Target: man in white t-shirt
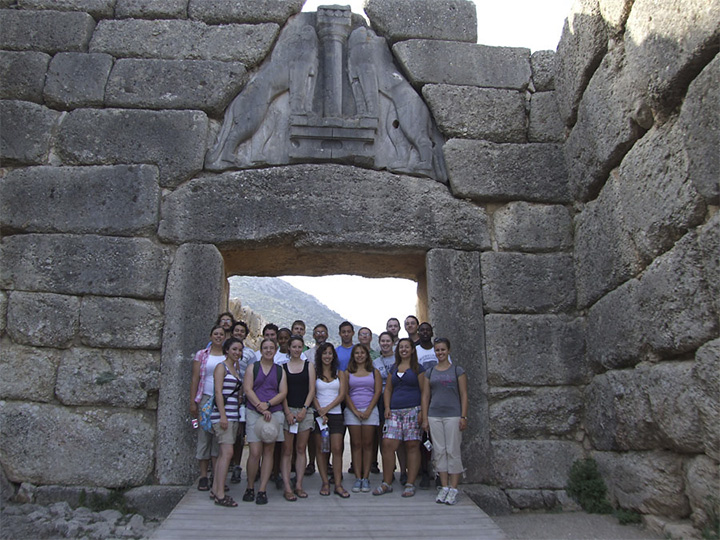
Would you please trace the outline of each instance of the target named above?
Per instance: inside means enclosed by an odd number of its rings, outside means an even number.
[[[423,322],[418,328],[419,343],[416,347],[416,350],[419,364],[424,366],[426,370],[430,367],[437,365],[438,361],[436,354],[435,356],[434,346],[432,341],[433,335],[433,327],[427,322]]]

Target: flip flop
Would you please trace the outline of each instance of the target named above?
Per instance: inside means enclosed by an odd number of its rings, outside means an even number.
[[[320,492],[319,492],[321,496],[330,496],[330,490],[329,483],[323,483],[321,488]]]
[[[295,493],[300,499],[308,498],[308,493],[301,488],[297,488],[295,489]]]
[[[296,495],[292,492],[290,491],[286,491],[283,495],[286,501],[293,502],[297,500],[297,499]]]

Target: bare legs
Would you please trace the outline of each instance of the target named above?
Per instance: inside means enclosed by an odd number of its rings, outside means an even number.
[[[290,478],[293,452],[295,452],[296,490],[302,492],[302,485],[306,464],[306,450],[309,437],[311,430],[305,430],[296,435],[285,430],[285,438],[282,449],[281,472],[283,480],[285,493],[292,492]]]
[[[225,481],[227,476],[229,465],[233,455],[233,444],[220,444],[220,448],[219,455],[216,460],[215,465],[212,491],[217,499],[223,499],[225,496]]]
[[[393,478],[393,470],[395,458],[395,453],[401,446],[402,441],[395,439],[389,439],[385,438],[382,442],[383,468],[383,481],[390,485]],[[403,445],[405,450],[407,465],[408,483],[414,484],[416,479],[420,463],[420,454],[419,447],[420,441],[404,441]]]
[[[342,457],[344,442],[344,438],[342,433],[330,434],[331,451],[334,465],[333,469],[335,482],[335,490],[342,489]],[[329,453],[317,452],[317,459],[318,469],[322,480],[323,486],[329,485],[328,472]],[[322,445],[321,435],[316,433],[315,438],[316,449],[320,449]]]
[[[273,458],[275,443],[249,442],[250,450],[250,455],[247,462],[248,476],[248,489],[254,489],[255,479],[257,472],[261,456],[262,461],[259,491],[266,491],[268,481],[272,472],[273,464]]]
[[[357,479],[369,478],[370,469],[373,459],[373,441],[375,434],[376,426],[367,425],[359,426],[348,426],[350,434],[351,444],[352,461],[355,475]]]

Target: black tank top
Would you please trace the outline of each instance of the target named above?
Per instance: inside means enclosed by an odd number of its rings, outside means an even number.
[[[303,369],[300,373],[294,374],[289,372],[288,364],[284,364],[283,367],[286,373],[288,390],[287,397],[288,407],[299,408],[304,407],[309,389],[309,375],[308,362],[304,361]]]

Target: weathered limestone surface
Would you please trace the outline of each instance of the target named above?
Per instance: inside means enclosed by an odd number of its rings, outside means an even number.
[[[556,508],[559,502],[555,490],[542,490],[520,489],[507,489],[506,493],[511,505],[515,508],[522,510],[548,510]]]
[[[718,40],[720,36],[720,4],[703,0],[668,0],[661,2],[650,0],[635,0],[627,20],[625,36],[626,58],[629,71],[635,75],[640,86],[647,89],[648,97],[652,107],[660,115],[667,114],[683,97],[688,84],[699,71],[718,51]]]
[[[246,69],[242,63],[199,60],[125,59],[120,59],[115,63],[108,82],[105,99],[107,105],[113,107],[147,108],[154,109],[199,109],[214,115],[220,115],[229,102],[241,89],[245,82]]]
[[[179,247],[170,270],[164,306],[167,315],[163,333],[161,364],[161,380],[157,416],[158,426],[155,453],[155,475],[159,484],[188,484],[196,478],[195,436],[189,426],[189,398],[189,393],[193,356],[200,344],[206,343],[209,335],[208,321],[212,321],[224,307],[223,288],[219,285],[226,280],[222,256],[215,246],[209,245],[185,244]]]
[[[559,205],[542,205],[523,202],[513,202],[495,211],[492,219],[496,242],[500,251],[541,252],[566,250],[572,247],[572,225],[570,215],[566,207]]]
[[[111,407],[154,408],[154,402],[149,404],[150,394],[157,394],[160,378],[160,354],[146,351],[129,351],[125,350],[73,348],[63,353],[58,369],[55,393],[59,401],[65,405],[106,405]]]
[[[364,9],[374,30],[385,37],[391,44],[399,41],[416,38],[477,43],[477,18],[475,4],[466,0],[367,0]]]
[[[531,254],[487,252],[482,254],[482,277],[484,306],[488,312],[515,313],[550,313],[567,311],[575,306],[575,288],[571,254]]]
[[[0,56],[0,99],[16,99],[41,103],[43,98],[43,88],[50,56],[41,52],[21,52],[1,51]]]
[[[545,388],[522,387],[518,388],[500,388],[491,388],[489,412],[491,436],[493,440],[502,439],[540,439],[548,437],[567,437],[572,435],[582,421],[583,399],[582,391],[573,387]]]
[[[102,347],[140,349],[159,349],[161,344],[163,317],[162,303],[143,301],[127,298],[93,297],[85,296],[80,307],[80,336],[83,344],[92,347]]]
[[[555,90],[555,69],[556,55],[555,51],[549,50],[543,50],[541,51],[536,51],[530,56],[531,64],[532,81],[535,91],[540,92],[545,92]]]
[[[571,466],[574,461],[582,457],[582,447],[575,443],[563,441],[497,440],[491,443],[497,483],[502,487],[507,488],[532,489],[564,489],[567,482],[568,474]]]
[[[689,460],[685,465],[685,483],[689,501],[692,511],[691,518],[694,526],[700,530],[713,524],[713,517],[718,515],[720,511],[720,501],[717,497],[717,487],[720,483],[720,470],[716,461],[703,455],[700,455]]]
[[[509,515],[512,511],[504,491],[495,486],[475,483],[476,484],[468,484],[463,486],[463,493],[467,495],[474,503],[490,516],[496,516]]]
[[[8,311],[8,334],[15,343],[45,347],[70,348],[78,328],[80,301],[78,297],[44,293],[33,293],[18,291],[14,291],[9,294]]]
[[[40,402],[49,402],[53,400],[57,368],[59,364],[62,352],[58,350],[49,348],[39,348],[17,345],[8,340],[3,340],[0,344],[0,366],[4,375],[0,380],[0,399],[25,400]]]
[[[697,403],[701,395],[697,383],[692,380],[693,362],[662,363],[656,366],[641,365],[632,370],[615,370],[595,377],[586,390],[585,429],[593,441],[595,449],[605,451],[670,449],[680,453],[701,453],[703,449],[701,422]]]
[[[608,30],[611,35],[617,35],[624,31],[625,25],[634,1],[635,0],[599,0],[599,10],[608,27]]]
[[[720,251],[720,213],[716,212],[704,226],[700,229],[698,237],[698,245],[701,253],[704,279],[711,297],[716,314],[720,317],[720,259],[717,255]]]
[[[647,514],[654,514],[674,518],[688,517],[690,510],[689,504],[683,488],[682,458],[670,452],[660,451],[651,452],[629,452],[625,453],[593,452],[592,457],[597,461],[601,475],[605,478],[611,500],[616,500],[621,507]]]
[[[426,84],[422,91],[440,131],[447,137],[453,137],[489,140],[495,142],[526,142],[527,121],[524,96],[519,92],[512,90],[477,88],[473,86],[463,86]]]
[[[144,19],[155,19],[174,18],[183,19],[187,17],[188,0],[116,0],[115,7],[115,17],[119,19],[127,18]]]
[[[539,92],[532,94],[530,102],[530,107],[528,131],[528,140],[531,142],[564,142],[565,138],[565,127],[560,117],[555,96],[555,92]]]
[[[18,0],[18,5],[24,9],[51,10],[80,12],[84,11],[96,18],[103,18],[112,17],[115,0]]]
[[[485,316],[485,327],[487,335],[488,381],[492,386],[530,386],[577,385],[589,382],[593,374],[586,359],[583,320],[579,318],[574,319],[553,315],[507,315],[491,314]]]
[[[123,487],[143,484],[152,471],[155,428],[154,414],[144,411],[113,411],[94,408],[72,409],[57,406],[1,401],[0,405],[3,421],[0,425],[0,449],[4,457],[3,466],[10,480],[16,482],[47,483],[112,487]]]
[[[153,163],[160,168],[160,184],[164,187],[174,187],[202,169],[208,126],[207,115],[198,111],[147,111],[116,109],[95,110],[79,109],[69,113],[62,121],[58,136],[57,151],[62,160],[68,165],[97,165],[127,163]]]
[[[4,162],[32,165],[45,163],[48,155],[51,135],[60,113],[31,102],[21,101],[8,101],[2,100],[0,104],[0,123],[3,127],[0,131],[0,160]]]
[[[21,230],[25,232],[37,232],[92,233],[122,235],[141,235],[154,231],[157,225],[160,193],[157,167],[149,165],[121,165],[93,167],[36,167],[12,170],[0,180],[0,190],[4,194],[0,200],[0,225],[3,230]]]
[[[489,245],[486,216],[483,210],[471,204],[454,199],[444,186],[432,180],[398,176],[388,173],[328,164],[324,165],[301,165],[262,170],[249,170],[196,178],[163,199],[159,234],[164,240],[178,243],[197,242],[247,246],[288,241],[297,246],[337,246],[345,249],[387,245],[399,249],[451,246],[466,249],[487,249]],[[404,210],[412,208],[423,208],[422,213],[410,214]],[[349,214],[353,216],[352,229],[346,218]]]
[[[291,16],[299,12],[304,2],[303,0],[255,0],[251,3],[232,0],[190,0],[188,4],[188,14],[190,18],[200,20],[209,24],[246,23],[253,23],[272,22],[282,25]]]
[[[435,40],[410,40],[397,43],[391,49],[409,77],[410,82],[417,86],[428,83],[462,85],[523,90],[529,86],[531,73],[529,49],[522,48],[494,47],[474,44]],[[448,58],[453,58],[454,62],[448,62]]]
[[[180,20],[152,20],[128,19],[124,20],[104,20],[99,22],[90,43],[90,51],[107,53],[117,57],[181,59],[232,61],[242,62],[248,67],[255,66],[267,55],[279,31],[279,26],[274,23],[251,25],[232,24],[211,26],[198,21]]]
[[[56,108],[64,109],[99,106],[103,105],[106,84],[113,64],[113,59],[110,55],[98,53],[93,54],[83,53],[57,53],[50,63],[45,87],[44,96],[48,104]]]
[[[503,202],[515,200],[524,200],[536,202],[559,203],[569,202],[566,168],[561,145],[552,144],[535,144],[531,145],[511,144],[495,144],[487,142],[458,139],[451,139],[446,143],[444,150],[450,183],[454,196],[461,198],[468,198],[482,202]]]
[[[452,336],[452,355],[454,360],[466,370],[468,381],[468,393],[473,396],[473,405],[469,411],[469,429],[463,435],[463,462],[468,470],[468,482],[489,482],[492,478],[492,461],[489,444],[489,429],[487,395],[487,363],[484,353],[485,336],[480,310],[483,303],[480,282],[480,257],[478,253],[443,249],[433,249],[428,252],[426,260],[429,313],[436,336]],[[464,283],[464,287],[457,287],[458,282]]]
[[[6,289],[34,290],[67,294],[91,294],[124,296],[153,299],[163,298],[168,262],[167,251],[146,239],[93,236],[27,234],[4,237],[0,246],[0,260],[4,261],[0,269],[0,286]]]
[[[95,27],[95,22],[92,16],[86,13],[75,12],[6,10],[0,10],[0,27],[4,28],[0,36],[0,49],[9,50],[29,50],[42,51],[50,54],[63,51],[74,52],[81,52],[86,51]]]
[[[700,396],[696,404],[699,410],[699,415],[701,426],[701,436],[706,454],[716,460],[720,461],[720,339],[716,339],[707,343],[698,349],[695,356],[695,362],[692,369],[692,383],[698,390]]]
[[[4,335],[6,329],[7,313],[7,299],[8,301],[7,295],[4,291],[0,291],[0,336]]]
[[[187,492],[187,486],[168,486],[148,485],[132,488],[124,493],[124,497],[130,511],[142,514],[146,518],[164,520],[180,501]]]

